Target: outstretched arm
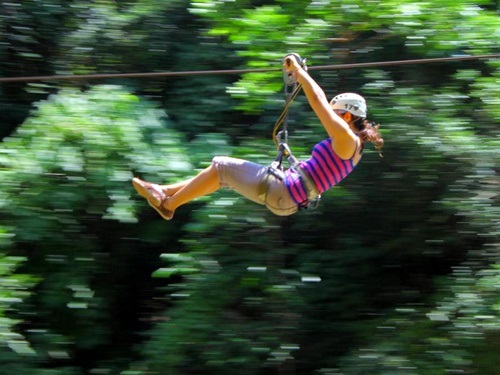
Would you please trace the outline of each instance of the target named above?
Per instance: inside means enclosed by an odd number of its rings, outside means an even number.
[[[286,70],[294,73],[297,82],[301,84],[310,105],[324,127],[332,141],[332,147],[339,157],[346,159],[350,158],[354,154],[357,145],[356,140],[357,137],[346,122],[334,112],[329,103],[323,90],[307,72],[299,64],[294,58],[287,57],[284,62]]]

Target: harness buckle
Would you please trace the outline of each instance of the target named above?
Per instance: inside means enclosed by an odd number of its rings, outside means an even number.
[[[321,195],[320,195],[315,198],[316,199],[304,201],[302,205],[299,205],[299,209],[302,210],[307,209],[316,210],[319,206],[319,204],[321,199]]]

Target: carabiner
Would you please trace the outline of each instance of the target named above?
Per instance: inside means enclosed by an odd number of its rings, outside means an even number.
[[[293,88],[296,84],[296,81],[293,75],[293,73],[286,71],[284,64],[285,65],[284,63],[283,65],[283,76],[285,84],[285,94],[289,94],[293,92]],[[292,58],[294,58],[303,69],[307,71],[306,59],[305,58],[301,58],[299,54],[295,53],[291,53],[291,54],[286,55],[283,60],[283,62],[285,63],[287,59]],[[291,91],[288,87],[292,87]]]

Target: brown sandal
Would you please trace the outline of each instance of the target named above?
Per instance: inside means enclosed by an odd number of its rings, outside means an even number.
[[[132,183],[134,187],[139,194],[148,201],[149,205],[155,209],[165,220],[171,220],[173,217],[173,212],[163,207],[163,204],[167,198],[167,197],[161,188],[159,184],[152,184],[142,180],[138,178],[133,178]]]

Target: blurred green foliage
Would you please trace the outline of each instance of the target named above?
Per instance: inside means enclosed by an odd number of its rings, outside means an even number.
[[[232,155],[267,164],[274,158],[271,129],[283,106],[282,77],[278,72],[128,80],[16,83],[0,85],[0,178],[0,373],[55,375],[92,374],[392,374],[495,373],[500,352],[500,286],[498,234],[498,187],[500,101],[498,59],[463,62],[310,72],[331,96],[341,91],[360,91],[368,100],[370,117],[381,123],[386,145],[381,159],[369,146],[355,173],[324,196],[319,209],[282,219],[226,190],[179,209],[173,222],[165,223],[133,191],[129,182],[134,174],[155,182],[174,181],[191,176],[217,155]],[[309,66],[498,53],[498,4],[494,1],[326,1],[178,0],[94,1],[33,0],[0,2],[0,75],[9,76],[280,67],[283,55],[294,50],[308,59]],[[297,155],[306,158],[312,145],[325,136],[302,95],[290,109],[290,142]]]

